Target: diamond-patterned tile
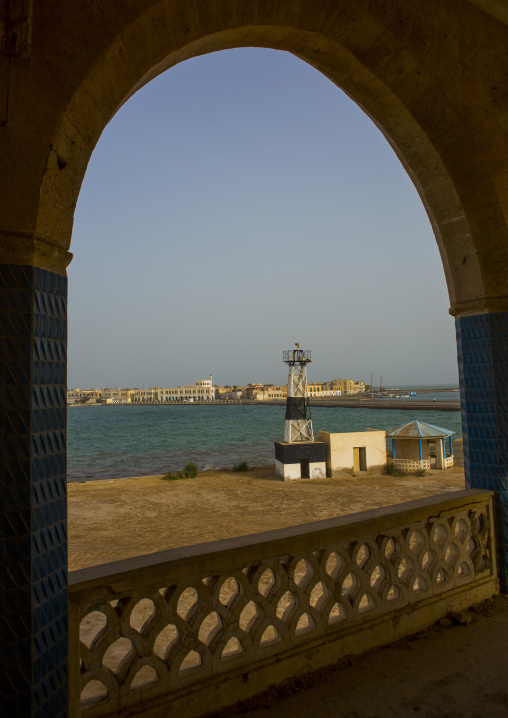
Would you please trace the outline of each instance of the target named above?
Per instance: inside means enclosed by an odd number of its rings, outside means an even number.
[[[30,714],[44,716],[64,715],[67,701],[67,579],[66,554],[66,299],[66,278],[41,269],[0,265],[0,408],[0,516],[1,526],[0,553],[3,563],[0,601],[5,608],[2,635],[8,640],[1,653],[4,665],[12,656],[10,668],[2,673],[9,692],[16,700],[18,715]],[[17,653],[22,641],[29,641],[32,648],[23,651],[23,662]]]
[[[497,313],[458,318],[456,322],[459,374],[466,480],[466,487],[489,489],[496,491],[501,579],[506,590],[508,586],[508,492],[505,487],[508,474],[508,313]]]

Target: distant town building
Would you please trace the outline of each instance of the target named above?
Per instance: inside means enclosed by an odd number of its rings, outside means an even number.
[[[215,388],[213,385],[212,376],[207,380],[196,380],[193,385],[188,385],[169,388],[158,389],[159,397],[159,401],[163,403],[168,403],[181,401],[194,402],[209,402],[215,400]]]
[[[240,389],[230,389],[227,391],[223,391],[220,395],[216,395],[216,399],[227,401],[240,401],[243,397],[243,391]]]
[[[265,393],[268,400],[283,400],[287,398],[287,385],[282,386],[265,386]]]
[[[342,395],[352,395],[365,392],[365,385],[363,381],[357,381],[349,379],[341,379],[339,378],[330,382],[332,390],[340,391]]]
[[[96,402],[101,400],[102,396],[102,391],[98,389],[81,390],[78,388],[70,390],[67,391],[67,403],[79,403]]]
[[[109,387],[102,389],[81,390],[78,388],[67,391],[67,404],[82,403],[131,404],[152,404],[189,401],[194,402],[206,402],[213,401],[215,397],[215,389],[213,385],[212,376],[206,380],[198,380],[193,383],[195,384],[169,388],[153,387],[146,389],[135,388],[131,389],[124,389],[116,387]]]
[[[261,385],[248,385],[250,386],[245,388],[250,390],[248,392],[244,391],[245,394],[249,396],[252,400],[260,401],[281,400],[286,399],[287,395],[287,386]]]
[[[156,386],[148,389],[136,389],[132,390],[131,399],[131,403],[138,404],[148,404],[157,402],[159,397],[159,390]]]
[[[190,402],[233,401],[245,400],[252,401],[278,401],[287,399],[287,385],[276,385],[257,383],[250,383],[245,387],[235,386],[214,387],[211,375],[209,379],[196,381],[190,385],[165,388],[155,386],[147,389],[108,387],[101,389],[80,390],[79,388],[67,390],[67,400],[68,404],[81,403],[134,404],[153,404],[179,402]],[[330,382],[314,382],[307,385],[307,396],[314,399],[319,398],[336,397],[361,393],[365,391],[365,383],[347,379],[337,379]]]
[[[336,397],[341,396],[342,392],[340,388],[333,387],[331,382],[325,383],[314,382],[307,385],[307,395],[311,398],[315,398]]]
[[[102,399],[105,403],[122,404],[131,403],[133,394],[135,390],[131,389],[111,388],[105,388],[102,392]]]
[[[259,399],[262,395],[264,401],[265,395],[265,388],[263,384],[259,383],[251,383],[243,388],[243,398],[248,400]]]

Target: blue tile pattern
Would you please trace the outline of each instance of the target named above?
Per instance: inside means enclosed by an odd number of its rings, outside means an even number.
[[[466,483],[466,488],[477,488],[493,490],[496,495],[496,529],[499,557],[500,578],[503,590],[508,591],[508,313],[491,313],[457,318],[456,325],[461,407]]]
[[[66,377],[67,279],[42,269],[22,266],[0,265],[0,597],[0,689],[4,715],[63,717],[67,715],[67,554],[66,521]]]

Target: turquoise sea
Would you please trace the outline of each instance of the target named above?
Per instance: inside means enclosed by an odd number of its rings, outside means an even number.
[[[251,466],[274,463],[274,441],[283,439],[285,407],[261,405],[205,405],[151,406],[107,405],[109,406],[68,407],[68,481],[77,481],[159,474],[169,470],[178,471],[189,461],[194,461],[200,469],[230,467],[241,461],[247,461]],[[335,432],[360,431],[368,428],[389,429],[416,419],[453,430],[461,437],[460,412],[426,410],[422,411],[312,407],[313,431],[323,430]]]

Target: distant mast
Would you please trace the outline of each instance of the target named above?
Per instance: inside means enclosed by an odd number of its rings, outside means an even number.
[[[295,343],[296,349],[283,351],[283,361],[288,364],[289,368],[286,409],[284,441],[288,443],[314,441],[314,437],[307,396],[307,364],[311,362],[311,351],[299,349],[299,344]]]

